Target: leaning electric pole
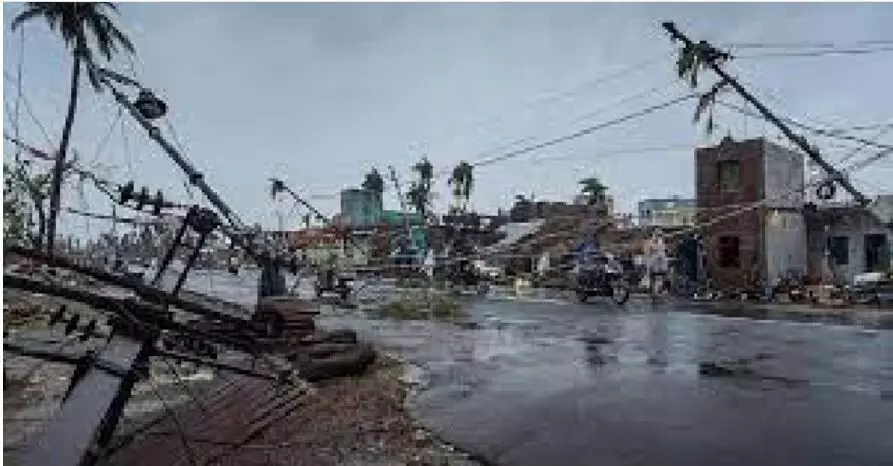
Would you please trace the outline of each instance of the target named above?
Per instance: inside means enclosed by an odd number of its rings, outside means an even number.
[[[774,125],[794,144],[803,151],[819,166],[825,171],[830,183],[839,183],[847,192],[851,194],[858,204],[863,207],[867,206],[870,202],[860,191],[855,188],[843,174],[824,159],[816,148],[808,143],[805,137],[797,134],[741,85],[738,81],[719,66],[718,60],[730,58],[729,54],[720,51],[706,41],[700,41],[696,43],[679,31],[673,22],[663,22],[662,26],[670,35],[674,41],[681,41],[687,49],[692,50],[696,55],[699,63],[703,63],[715,72],[722,80],[719,85],[728,84],[744,99],[756,108],[765,119]]]

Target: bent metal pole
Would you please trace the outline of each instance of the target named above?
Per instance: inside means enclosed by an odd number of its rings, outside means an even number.
[[[133,103],[111,83],[110,78],[134,86],[139,87],[138,83],[113,72],[101,68],[96,70],[99,74],[101,82],[110,90],[119,104],[126,108],[136,120],[148,133],[150,137],[158,143],[167,154],[187,175],[191,184],[197,187],[205,196],[221,213],[229,222],[232,226],[238,229],[245,229],[244,224],[232,210],[209,185],[205,182],[203,174],[190,164],[176,148],[164,138],[160,130],[144,117]]]

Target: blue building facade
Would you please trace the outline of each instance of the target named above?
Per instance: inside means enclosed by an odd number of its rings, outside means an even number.
[[[354,227],[369,227],[377,225],[382,222],[382,199],[381,194],[373,191],[362,189],[353,188],[343,190],[340,197],[341,205],[341,214],[347,226]]]

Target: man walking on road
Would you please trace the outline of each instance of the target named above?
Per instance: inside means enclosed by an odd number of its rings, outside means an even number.
[[[645,255],[647,259],[647,265],[651,294],[662,294],[665,290],[664,282],[666,281],[668,270],[668,265],[667,248],[664,240],[663,233],[660,229],[656,229],[653,233],[651,238],[645,243]]]

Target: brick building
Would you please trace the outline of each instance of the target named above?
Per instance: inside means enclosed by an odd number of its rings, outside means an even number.
[[[809,274],[814,280],[829,279],[834,282],[851,283],[856,275],[867,272],[882,272],[893,270],[893,257],[890,252],[893,236],[893,195],[884,195],[875,199],[870,209],[848,204],[826,204],[808,208],[805,213],[809,229],[808,241],[809,261]]]
[[[801,154],[760,138],[735,142],[728,136],[716,146],[695,149],[698,223],[711,222],[703,231],[705,240],[707,273],[717,288],[740,288],[759,283],[771,283],[787,271],[806,272],[807,258],[807,235],[803,212],[804,160]]]

